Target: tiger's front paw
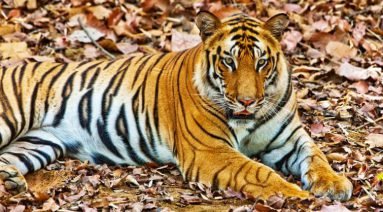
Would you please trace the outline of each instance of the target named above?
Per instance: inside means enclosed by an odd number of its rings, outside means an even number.
[[[345,201],[351,198],[353,187],[352,183],[344,176],[341,176],[335,173],[334,171],[326,169],[318,171],[311,170],[303,177],[304,189],[309,190],[316,196],[327,196],[332,199],[335,200]]]
[[[0,183],[2,183],[7,191],[12,194],[14,195],[18,194],[27,190],[27,185],[26,181],[24,177],[15,166],[11,165],[7,165],[3,166],[0,166]]]

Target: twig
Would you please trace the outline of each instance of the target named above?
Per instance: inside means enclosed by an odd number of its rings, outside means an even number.
[[[8,18],[6,14],[5,14],[2,8],[0,8],[0,13],[5,19],[6,21]]]
[[[383,120],[383,117],[379,117],[381,118],[378,118],[374,120],[371,122],[366,123],[356,128],[356,129],[360,129],[371,124],[372,124],[376,125],[377,123],[378,122]]]
[[[111,59],[115,59],[115,56],[109,52],[105,49],[92,38],[88,30],[86,29],[84,25],[80,19],[79,17],[78,22],[81,28],[85,33],[94,45],[98,48],[106,55]]]
[[[376,37],[379,41],[383,42],[383,39],[377,34],[373,31],[367,28],[368,33],[369,32]]]
[[[362,188],[368,195],[372,200],[376,201],[376,200],[375,196],[370,193],[364,186],[361,186]]]
[[[324,53],[321,52],[317,50],[321,55],[325,58],[338,65],[342,65],[341,64],[340,62],[333,59],[329,57]],[[301,42],[300,42],[297,44],[304,46],[302,47],[306,47],[306,48],[315,50],[317,49],[312,48],[311,46]]]

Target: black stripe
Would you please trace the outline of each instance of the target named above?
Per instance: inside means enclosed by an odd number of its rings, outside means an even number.
[[[23,103],[22,94],[23,96],[21,85],[21,79],[19,78],[19,82],[17,84],[16,81],[16,69],[12,75],[12,84],[14,84],[15,85],[14,90],[16,94],[16,96],[17,106],[21,117],[21,121],[17,120],[15,121],[20,124],[20,125],[15,136],[16,137],[18,137],[23,130],[24,130],[26,121],[25,120],[25,114],[23,108]],[[19,77],[24,73],[27,65],[25,64],[21,66],[21,67],[19,70]]]
[[[87,86],[88,89],[93,87],[94,83],[96,82],[101,71],[100,67],[97,67],[97,68],[94,74],[89,81],[88,85]]]
[[[24,154],[12,152],[10,152],[4,151],[6,152],[2,152],[2,154],[7,154],[17,157],[26,167],[28,171],[28,172],[32,172],[36,169],[35,168],[31,160]]]
[[[259,35],[259,32],[252,28],[244,26],[242,26],[242,30],[245,32],[249,31],[250,32],[254,34]]]
[[[3,112],[4,113],[1,113],[0,117],[1,117],[9,128],[11,132],[10,138],[9,142],[10,141],[15,138],[16,130],[15,126],[13,124],[9,119],[7,114]]]
[[[103,119],[105,123],[105,121],[108,116],[110,112],[110,108],[112,104],[113,100],[112,95],[113,92],[111,92],[113,86],[116,82],[116,78],[119,76],[125,72],[123,72],[120,70],[115,73],[109,81],[108,85],[107,86],[103,92],[102,98],[101,113]]]
[[[30,150],[35,152],[43,157],[47,162],[47,164],[51,163],[53,162],[51,156],[48,154],[38,149],[30,149]]]
[[[94,75],[98,75],[99,69],[99,65],[104,62],[100,62],[93,64],[86,68],[86,70],[81,73],[81,77],[80,88],[81,91],[84,87],[85,85],[85,83],[88,78],[89,73],[95,68],[98,68],[98,73],[96,70],[96,72],[91,78],[89,82],[89,84],[93,83],[92,80],[94,80]],[[78,68],[79,67],[75,68],[78,69]]]
[[[293,112],[289,114],[288,115],[285,119],[282,125],[280,125],[277,132],[270,141],[266,147],[265,150],[269,150],[268,149],[277,139],[284,131],[289,124],[290,124],[293,119],[295,115],[295,112]]]
[[[64,156],[64,149],[59,145],[51,141],[42,139],[42,138],[37,137],[33,136],[25,136],[21,138],[20,141],[30,143],[34,145],[38,144],[43,145],[50,146],[54,151],[56,159],[57,158],[61,156]],[[59,154],[57,154],[55,150],[58,150],[59,152]]]
[[[94,152],[96,153],[92,153],[92,156],[91,156],[93,160],[93,162],[97,164],[101,164],[116,165],[116,163],[112,160],[104,155]]]
[[[225,170],[225,169],[231,165],[233,164],[230,162],[226,164],[223,167],[216,171],[212,177],[212,188],[214,189],[218,189],[219,187],[220,182],[219,178],[219,174]],[[231,180],[230,178],[229,181]],[[223,189],[225,189],[224,187]]]
[[[139,60],[141,61],[141,59],[145,58],[144,61],[143,60],[137,69],[135,69],[133,80],[132,83],[132,85],[135,85],[135,83],[137,80],[141,72],[144,68],[145,64],[146,66],[148,61],[150,61],[148,60],[152,58],[152,55],[148,55],[148,56],[140,58]],[[137,63],[135,64],[138,64],[138,60]]]
[[[236,27],[232,28],[229,32],[229,34],[237,33],[241,28],[242,27],[237,26],[239,27]],[[243,37],[242,36],[241,34],[238,34],[234,36],[231,40],[237,40]]]
[[[104,70],[108,69],[110,66],[116,62],[116,60],[112,60],[108,62],[107,65],[104,66],[103,69]]]
[[[49,84],[47,89],[48,93],[46,98],[45,96],[45,112],[47,112],[49,107],[49,104],[50,96],[53,84],[57,81],[60,76],[64,73],[68,65],[67,63],[63,64],[60,64],[61,68],[56,75],[49,80],[50,83]],[[50,72],[46,72],[42,78],[42,80],[40,82],[41,85],[43,85],[43,82],[45,78]],[[51,69],[53,71],[57,66]]]
[[[276,149],[278,149],[282,147],[288,142],[289,142],[289,140],[298,130],[302,128],[302,126],[300,125],[298,126],[292,131],[284,142],[276,147],[269,149],[269,148],[273,142],[277,140],[278,136],[283,132],[286,127],[283,128],[281,133],[281,128],[278,132],[274,137],[271,142],[267,145],[266,149],[267,151],[263,154],[267,154]]]
[[[93,89],[90,89],[84,94],[80,100],[78,107],[79,121],[81,126],[88,131],[89,134],[91,134],[91,126],[90,128],[92,117],[92,111],[93,111],[92,107],[92,103]]]
[[[103,125],[102,120],[98,119],[100,120],[97,120],[97,130],[100,138],[102,142],[107,148],[110,151],[115,155],[120,158],[122,159],[123,158],[121,154],[113,143],[113,141],[112,141],[109,133],[107,130],[107,125],[105,122]]]
[[[276,160],[275,165],[277,169],[277,170],[281,170],[283,163],[287,164],[288,160],[296,150],[299,142],[301,138],[302,137],[297,137],[299,138],[295,140],[295,143],[292,149],[286,154],[277,161]],[[286,167],[288,171],[289,171],[287,167]]]
[[[201,124],[198,120],[197,121],[193,115],[192,116],[192,117],[194,121],[203,133],[207,134],[210,137],[216,139],[214,140],[219,140],[227,144],[231,147],[233,147],[233,144],[229,141],[231,140],[227,140],[212,133],[206,130]]]
[[[245,37],[253,41],[254,42],[259,42],[259,38],[258,40],[256,37],[249,35]]]
[[[36,71],[40,66],[42,63],[43,62],[35,62],[32,68],[31,67],[32,75],[34,75]]]
[[[210,51],[207,50],[206,53],[207,68],[206,73],[207,73],[206,76],[208,84],[217,92],[219,92],[219,90],[218,86],[215,85],[212,80],[210,75],[210,71],[211,65],[209,56],[210,52]],[[213,65],[213,70],[214,68],[214,63]]]
[[[33,125],[34,121],[36,107],[35,103],[36,104],[37,97],[38,91],[38,89],[40,85],[40,83],[36,83],[31,96],[30,99],[31,99],[30,108],[30,112],[29,116],[30,114],[28,129],[30,129],[34,127]]]
[[[38,160],[39,164],[40,164],[40,168],[44,167],[45,165],[44,161],[37,155],[31,152],[28,152],[31,156]],[[30,150],[32,149],[27,149]]]
[[[68,101],[68,99],[69,99],[73,89],[73,80],[77,72],[75,72],[71,74],[63,87],[63,89],[61,95],[63,99],[58,112],[55,116],[52,125],[55,127],[59,125],[65,114]],[[69,94],[68,92],[69,90]]]
[[[297,152],[296,157],[292,163],[291,164],[292,168],[298,160],[301,152],[303,148],[304,148],[306,143],[304,141],[300,146]]]
[[[133,114],[135,122],[137,129],[140,148],[141,152],[148,158],[153,162],[157,162],[155,163],[161,164],[161,162],[157,160],[157,158],[152,155],[150,151],[148,143],[146,141],[143,136],[143,129],[141,129],[139,122],[139,110],[137,106],[139,106],[140,102],[141,104],[143,103],[139,101],[138,94],[139,92],[137,91],[134,95],[132,99],[133,105]]]
[[[128,59],[120,66],[121,67],[118,69],[123,71],[123,73],[119,80],[117,84],[114,92],[113,95],[116,96],[120,90],[123,80],[124,82],[125,76],[125,75],[129,70],[130,65],[132,64],[131,61],[134,58],[132,57]],[[127,63],[127,67],[126,65]]]
[[[275,114],[279,113],[282,109],[283,108],[285,107],[289,100],[291,96],[293,88],[292,90],[291,80],[290,73],[289,71],[287,90],[282,98],[277,104],[275,108],[276,108]],[[266,123],[272,119],[273,118],[269,119],[261,119],[256,121],[259,121],[253,128],[249,130],[250,132],[258,128]],[[274,115],[273,117],[275,117]]]
[[[136,163],[137,165],[141,165],[145,163],[145,160],[144,160],[140,157],[138,155],[131,145],[129,139],[129,128],[127,122],[125,113],[125,109],[124,105],[122,105],[118,116],[116,120],[115,126],[117,133],[117,134],[123,141],[125,145],[127,153],[132,161]],[[123,130],[120,126],[119,122],[122,122],[123,128]]]

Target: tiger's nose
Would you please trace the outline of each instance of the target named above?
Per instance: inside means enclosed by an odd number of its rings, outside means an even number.
[[[238,99],[238,100],[242,105],[247,106],[251,105],[252,104],[256,101],[253,99],[245,98],[247,99]]]

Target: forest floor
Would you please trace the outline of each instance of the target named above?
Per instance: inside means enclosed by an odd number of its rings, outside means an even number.
[[[348,176],[354,186],[353,196],[350,200],[342,203],[323,198],[311,197],[307,200],[285,199],[281,197],[274,197],[267,201],[247,199],[241,194],[230,191],[216,191],[198,183],[184,182],[173,165],[158,167],[122,167],[90,164],[69,159],[62,159],[41,170],[26,176],[29,186],[29,192],[11,197],[0,184],[0,211],[74,211],[121,210],[190,211],[274,211],[280,209],[336,211],[361,210],[383,210],[383,34],[383,0],[326,0],[290,1],[274,0],[254,1],[250,0],[222,1],[152,0],[127,0],[123,1],[101,0],[1,0],[0,5],[0,66],[11,66],[27,61],[56,61],[60,62],[83,61],[133,54],[176,51],[191,47],[200,41],[198,30],[193,23],[196,12],[201,9],[209,10],[221,17],[240,11],[263,20],[279,12],[288,13],[291,22],[281,42],[291,67],[294,84],[297,93],[301,118],[307,130],[326,155],[335,170]],[[288,181],[296,181],[291,176],[287,176]],[[96,45],[106,50],[102,52]]]

